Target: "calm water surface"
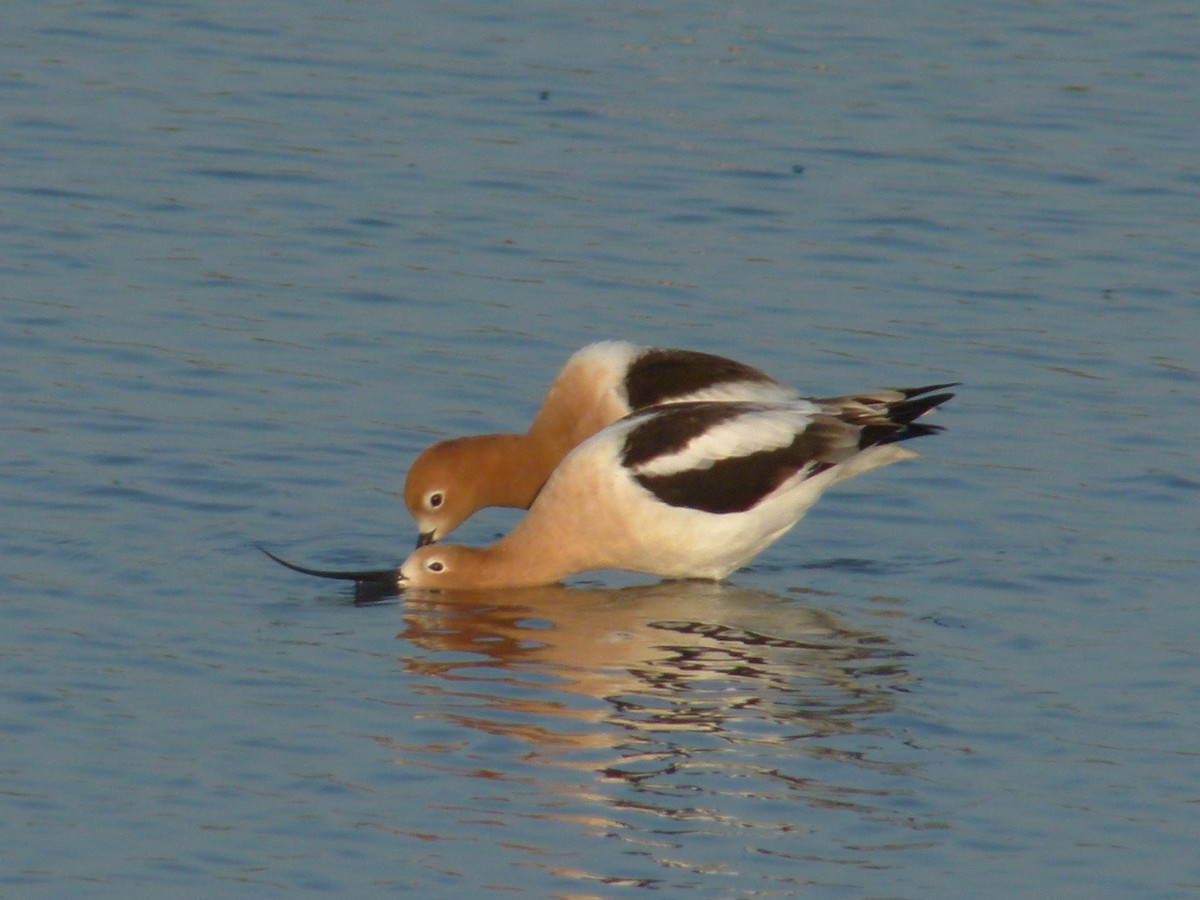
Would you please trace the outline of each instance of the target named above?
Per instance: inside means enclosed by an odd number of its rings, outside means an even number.
[[[6,6],[0,114],[0,434],[0,896],[635,896],[647,892],[716,897],[1178,897],[1200,892],[1200,705],[1198,336],[1200,13],[1186,2],[952,5],[670,3],[646,6],[231,2],[19,3]],[[562,360],[585,342],[614,337],[729,353],[815,394],[956,379],[965,383],[920,460],[846,484],[728,585],[665,584],[604,572],[539,591],[368,598],[276,568],[253,549],[258,542],[317,565],[397,563],[415,538],[398,493],[414,454],[442,436],[523,427]],[[463,541],[486,543],[517,519],[493,510],[461,530]]]

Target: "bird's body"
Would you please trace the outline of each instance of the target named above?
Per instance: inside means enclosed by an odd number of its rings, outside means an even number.
[[[588,570],[619,569],[670,578],[724,578],[789,531],[830,484],[913,455],[898,442],[941,430],[914,420],[954,395],[932,393],[947,384],[822,400],[788,399],[782,402],[686,401],[646,408],[612,423],[568,452],[541,489],[525,517],[509,535],[487,548],[440,545],[420,547],[400,566],[399,586],[453,589],[515,587],[551,583]]]
[[[421,532],[418,546],[442,539],[478,510],[492,506],[528,508],[560,462],[579,444],[628,414],[662,404],[705,401],[787,402],[798,398],[795,391],[754,368],[723,357],[693,351],[650,348],[619,341],[607,341],[586,346],[571,357],[552,384],[527,434],[490,434],[451,439],[431,446],[416,459],[405,480],[405,501]]]

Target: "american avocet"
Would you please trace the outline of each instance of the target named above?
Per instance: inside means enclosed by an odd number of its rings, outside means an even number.
[[[437,544],[417,548],[400,567],[396,580],[401,588],[473,589],[530,586],[555,582],[588,570],[619,569],[670,578],[724,579],[786,533],[830,485],[878,467],[917,455],[897,443],[942,430],[915,420],[954,395],[933,392],[953,385],[933,385],[819,401],[798,400],[785,403],[689,402],[648,408],[610,425],[572,450],[550,477],[520,523],[509,535],[487,548]]]
[[[474,513],[486,507],[528,508],[560,461],[578,444],[629,413],[660,404],[693,401],[726,401],[785,402],[799,398],[795,391],[756,369],[727,358],[699,352],[644,347],[621,341],[607,341],[586,346],[571,357],[555,379],[527,434],[489,434],[451,439],[433,445],[418,456],[409,471],[404,490],[405,504],[419,527],[418,547],[444,538]]]

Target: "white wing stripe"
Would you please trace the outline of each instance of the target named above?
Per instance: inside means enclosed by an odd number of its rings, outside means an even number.
[[[668,476],[692,470],[706,469],[723,460],[744,457],[761,452],[781,449],[792,444],[798,434],[803,432],[812,419],[803,406],[797,405],[785,409],[749,410],[733,418],[719,422],[694,438],[683,448],[675,452],[662,454],[633,467],[634,474],[645,476]]]

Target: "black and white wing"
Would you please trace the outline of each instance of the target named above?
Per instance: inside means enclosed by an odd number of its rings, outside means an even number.
[[[919,416],[949,399],[953,394],[928,394],[944,385],[826,401],[795,401],[788,403],[697,402],[670,404],[629,416],[619,461],[631,478],[663,503],[720,515],[749,511],[790,482],[806,479],[847,463],[870,448],[940,431],[939,427],[914,423]]]

